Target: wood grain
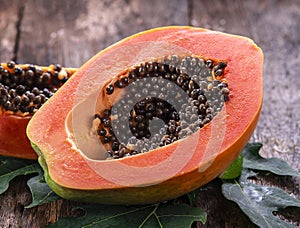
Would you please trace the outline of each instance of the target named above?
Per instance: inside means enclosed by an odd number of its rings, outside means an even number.
[[[16,49],[18,44],[17,42],[17,38],[19,34],[20,21],[21,21],[24,4],[17,0],[13,0],[11,1],[0,1],[1,5],[0,10],[0,32],[1,30],[0,37],[0,60],[3,61],[8,61],[14,59],[15,59]]]
[[[60,63],[66,66],[78,67],[80,66],[99,51],[121,39],[138,32],[155,27],[167,24],[187,24],[187,5],[186,1],[161,1],[157,0],[149,2],[149,1],[96,1],[74,1],[70,0],[64,1],[36,1],[32,0],[27,2],[24,13],[24,18],[22,21],[21,32],[20,49],[18,53],[18,61],[23,62],[37,63],[39,64]],[[178,12],[174,17],[173,12]],[[154,5],[159,7],[153,7]]]
[[[265,56],[265,86],[264,104],[259,123],[251,141],[259,141],[264,144],[263,155],[268,157],[275,156],[286,160],[291,166],[300,171],[300,101],[300,76],[300,2],[296,0],[284,1],[267,0],[241,1],[228,0],[224,1],[172,0],[163,1],[159,0],[152,1],[142,0],[88,1],[60,0],[50,1],[44,0],[10,1],[0,0],[0,63],[13,59],[21,63],[30,63],[42,65],[48,65],[52,63],[59,63],[65,66],[78,67],[99,51],[113,43],[127,36],[149,28],[167,25],[192,25],[251,37],[263,49]],[[60,217],[72,215],[72,207],[78,203],[62,200],[30,209],[23,208],[30,202],[31,198],[26,182],[29,177],[20,177],[13,180],[8,191],[0,196],[0,227],[41,227],[54,222]],[[198,204],[208,212],[208,221],[206,225],[197,224],[198,227],[253,227],[247,217],[243,215],[235,204],[224,199],[221,194],[219,181],[215,180],[203,188],[198,197]],[[279,181],[279,185],[299,198],[300,194],[299,179],[284,178]],[[296,226],[300,226],[300,222],[297,216],[298,210],[291,210],[285,214]],[[272,180],[261,180],[265,184],[273,184]]]

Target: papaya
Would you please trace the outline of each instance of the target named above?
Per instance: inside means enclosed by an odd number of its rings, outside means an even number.
[[[207,183],[224,171],[239,154],[250,138],[256,126],[262,105],[263,89],[263,52],[250,38],[199,28],[180,26],[172,26],[153,29],[136,34],[122,40],[100,52],[83,65],[34,115],[27,126],[27,135],[38,156],[38,160],[44,170],[45,180],[52,189],[63,198],[80,201],[108,204],[119,204],[130,205],[160,202],[178,197]]]
[[[47,66],[49,67],[27,64],[16,64],[12,60],[7,63],[1,63],[0,66],[0,155],[29,159],[37,159],[37,155],[33,149],[26,135],[26,128],[28,123],[32,116],[52,95],[76,70],[75,68],[62,68],[59,64]]]

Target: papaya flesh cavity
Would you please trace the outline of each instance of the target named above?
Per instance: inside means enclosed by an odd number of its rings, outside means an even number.
[[[158,28],[139,33],[123,40],[102,51],[85,64],[37,112],[30,121],[27,128],[27,134],[39,157],[39,161],[45,172],[45,178],[50,187],[59,195],[64,198],[82,201],[112,204],[141,204],[159,202],[178,197],[210,181],[221,173],[238,155],[249,139],[257,123],[262,104],[263,88],[263,54],[260,48],[248,38],[199,28],[177,26]]]
[[[32,116],[56,91],[76,70],[72,68],[63,68],[59,65],[51,65],[47,67],[43,66],[38,66],[30,64],[16,64],[12,61],[0,64],[0,155],[31,159],[36,159],[37,155],[32,148],[26,134],[26,128],[28,123]]]
[[[205,125],[210,122],[221,109],[225,101],[228,100],[229,91],[227,82],[222,76],[226,66],[226,62],[219,62],[194,56],[182,56],[172,55],[164,58],[141,64],[135,67],[132,67],[119,75],[105,87],[105,92],[101,97],[99,102],[105,101],[97,105],[97,111],[94,122],[97,133],[100,137],[101,142],[106,145],[107,149],[105,156],[108,159],[115,159],[134,155],[165,146],[178,140],[186,137]],[[87,100],[74,108],[72,114],[74,113],[74,109],[80,109]],[[120,93],[115,100],[116,94]]]

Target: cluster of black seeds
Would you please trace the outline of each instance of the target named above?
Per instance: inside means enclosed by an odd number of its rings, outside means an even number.
[[[0,64],[0,110],[7,112],[11,112],[22,115],[31,114],[35,113],[56,91],[63,83],[65,83],[73,72],[64,70],[60,65],[51,65],[48,67],[41,67],[33,65],[18,65],[11,61],[10,62]]]
[[[170,144],[195,132],[213,119],[221,109],[224,103],[228,100],[229,92],[228,85],[223,78],[224,70],[227,65],[226,63],[192,56],[181,57],[176,55],[171,55],[153,62],[147,62],[135,67],[129,69],[127,75],[122,75],[115,81],[110,84],[106,87],[106,93],[108,96],[120,89],[123,89],[122,97],[111,107],[94,116],[100,120],[97,132],[103,144],[107,144],[107,154],[108,158],[120,158],[146,152],[153,149]]]

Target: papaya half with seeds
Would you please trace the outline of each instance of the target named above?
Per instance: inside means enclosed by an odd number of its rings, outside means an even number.
[[[0,155],[14,157],[29,159],[37,159],[37,155],[31,146],[30,142],[26,135],[26,127],[33,114],[40,108],[42,104],[46,102],[52,95],[77,69],[69,68],[63,68],[59,65],[42,66],[38,66],[30,64],[16,64],[12,61],[0,64]]]
[[[39,161],[44,170],[46,182],[61,197],[74,200],[110,204],[142,204],[159,202],[175,198],[207,183],[224,171],[237,156],[248,141],[256,126],[262,105],[263,89],[263,54],[260,48],[250,39],[243,37],[199,28],[177,26],[158,28],[139,33],[123,40],[102,51],[82,66],[46,104],[41,107],[29,122],[27,129],[27,135],[39,157]]]

